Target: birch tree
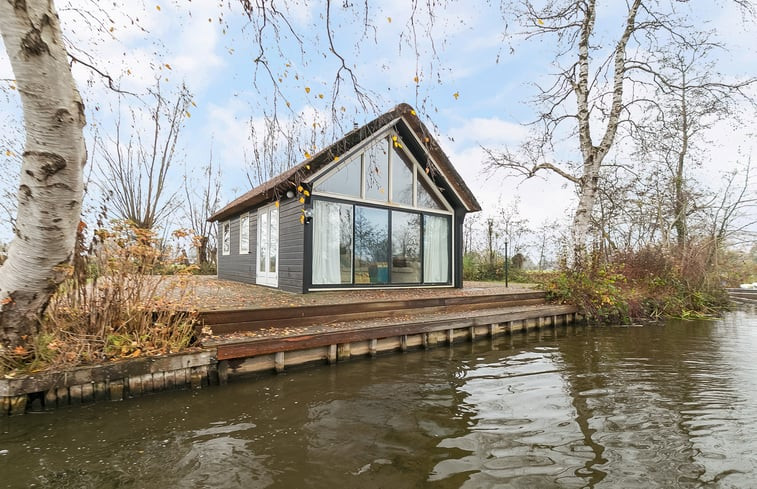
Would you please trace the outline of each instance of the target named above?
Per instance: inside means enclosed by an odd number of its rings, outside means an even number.
[[[573,216],[571,233],[575,266],[580,267],[590,234],[591,220],[602,178],[601,170],[618,141],[619,131],[625,123],[633,124],[649,103],[648,96],[653,90],[653,73],[659,68],[651,64],[647,55],[652,48],[668,45],[674,41],[684,42],[691,27],[674,5],[654,0],[631,0],[622,5],[613,3],[613,8],[621,10],[614,37],[608,40],[606,33],[612,25],[596,26],[599,6],[596,0],[571,0],[548,2],[541,7],[528,0],[510,4],[525,30],[524,35],[527,39],[550,37],[556,46],[555,64],[558,68],[550,86],[538,86],[537,104],[540,108],[540,116],[531,124],[536,135],[517,150],[488,150],[488,168],[528,178],[545,171],[557,174],[575,186],[578,202]],[[563,139],[577,141],[576,160],[555,161],[551,151]],[[751,2],[735,0],[741,6],[751,9]],[[602,12],[603,20],[609,16]]]
[[[37,332],[40,316],[48,304],[51,294],[62,279],[61,265],[69,263],[74,245],[83,196],[83,170],[86,160],[86,151],[83,134],[85,119],[83,102],[74,82],[56,10],[52,1],[35,0],[15,1],[1,0],[0,5],[0,30],[13,71],[23,110],[26,140],[22,157],[14,237],[9,247],[7,259],[0,269],[0,349],[18,345]]]

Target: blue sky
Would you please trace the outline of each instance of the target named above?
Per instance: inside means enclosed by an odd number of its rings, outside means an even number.
[[[426,32],[426,14],[419,12],[416,34],[419,57],[414,54],[406,0],[383,1],[368,13],[371,26],[365,30],[357,8],[344,9],[339,1],[332,7],[334,43],[365,88],[371,92],[381,112],[403,101],[415,106],[424,122],[437,127],[439,141],[489,214],[519,198],[521,214],[535,227],[546,221],[563,217],[569,222],[574,191],[555,175],[523,181],[482,174],[484,154],[481,147],[514,146],[529,137],[529,130],[520,125],[536,117],[529,101],[535,93],[534,83],[546,82],[553,71],[553,45],[545,39],[527,40],[504,37],[505,24],[517,32],[516,20],[503,18],[498,7],[475,2],[454,2],[436,9],[431,38]],[[249,123],[260,124],[263,113],[271,110],[273,99],[263,71],[257,70],[259,88],[253,85],[257,48],[253,29],[233,2],[231,10],[210,0],[130,2],[93,15],[105,20],[103,29],[87,22],[80,12],[92,9],[95,1],[57,2],[67,40],[117,80],[122,88],[142,95],[158,75],[165,90],[185,82],[195,97],[180,140],[180,153],[190,170],[206,163],[212,141],[215,161],[222,166],[224,203],[248,189],[244,160],[250,150]],[[304,53],[290,35],[265,41],[267,57],[294,114],[330,129],[330,98],[338,60],[328,52],[322,2],[292,1],[280,3],[296,31],[303,33]],[[708,19],[730,51],[721,58],[719,68],[728,76],[737,77],[757,73],[756,27],[741,22],[739,13],[727,3],[696,2],[698,21]],[[111,131],[117,99],[95,74],[78,64],[74,71],[88,110],[88,135],[96,128],[103,132]],[[13,129],[20,119],[17,97],[8,88],[13,82],[5,52],[0,53],[0,79],[5,93],[0,97],[0,127],[4,128],[1,168],[12,176],[22,145]],[[727,127],[718,128],[711,139],[729,144],[712,144],[719,160],[696,171],[715,184],[719,172],[735,165],[737,148],[749,155],[754,147],[754,122],[734,135]],[[335,106],[344,108],[343,128],[350,129],[352,122],[365,123],[377,114],[361,110],[347,84]],[[598,25],[603,33],[617,27],[619,2],[601,2]],[[571,140],[557,148],[569,157],[577,149]],[[9,239],[8,223],[3,219],[0,239]],[[324,143],[341,133],[338,129],[321,137]],[[124,103],[138,105],[140,100],[127,96]],[[176,165],[175,183],[180,181],[181,165]],[[302,153],[310,148],[303,140]],[[279,98],[282,115],[287,112]],[[2,184],[14,186],[9,179]]]

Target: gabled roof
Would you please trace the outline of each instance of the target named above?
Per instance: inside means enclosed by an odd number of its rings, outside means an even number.
[[[416,157],[421,165],[427,169],[435,184],[443,190],[446,198],[456,207],[463,208],[467,212],[476,212],[481,210],[480,205],[435,139],[423,123],[419,120],[411,106],[403,103],[361,127],[349,132],[341,139],[290,169],[249,191],[231,202],[207,219],[211,221],[224,220],[245,210],[285,195],[288,190],[293,190],[311,175],[329,165],[338,163],[337,159],[354,147],[389,125],[394,125],[407,147]]]

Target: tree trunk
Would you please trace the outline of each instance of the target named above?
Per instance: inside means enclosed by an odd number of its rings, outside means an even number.
[[[40,319],[54,291],[64,276],[61,266],[69,263],[75,243],[83,193],[83,167],[87,159],[82,129],[85,124],[84,107],[72,75],[62,37],[58,16],[51,0],[0,0],[0,30],[14,73],[23,108],[26,138],[21,170],[15,236],[9,247],[7,260],[0,269],[0,349],[20,344],[38,331]]]

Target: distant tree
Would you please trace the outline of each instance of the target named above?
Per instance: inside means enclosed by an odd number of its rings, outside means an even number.
[[[131,109],[131,126],[124,128],[120,107],[115,124],[114,136],[109,138],[97,137],[95,143],[101,156],[98,167],[97,183],[104,193],[113,214],[117,217],[134,223],[138,228],[153,229],[177,207],[176,192],[168,187],[172,167],[175,162],[177,142],[191,101],[191,94],[183,85],[172,101],[167,100],[161,92],[160,81],[150,93],[154,105],[148,109],[149,127],[143,129],[140,125],[144,116],[138,110]]]
[[[186,169],[185,171],[183,188],[185,198],[182,205],[192,233],[198,262],[201,265],[214,261],[214,257],[209,252],[217,246],[216,226],[208,221],[208,217],[217,211],[220,205],[221,177],[220,167],[213,163],[213,151],[211,147],[207,165],[202,167],[202,173],[200,178],[193,178]]]

